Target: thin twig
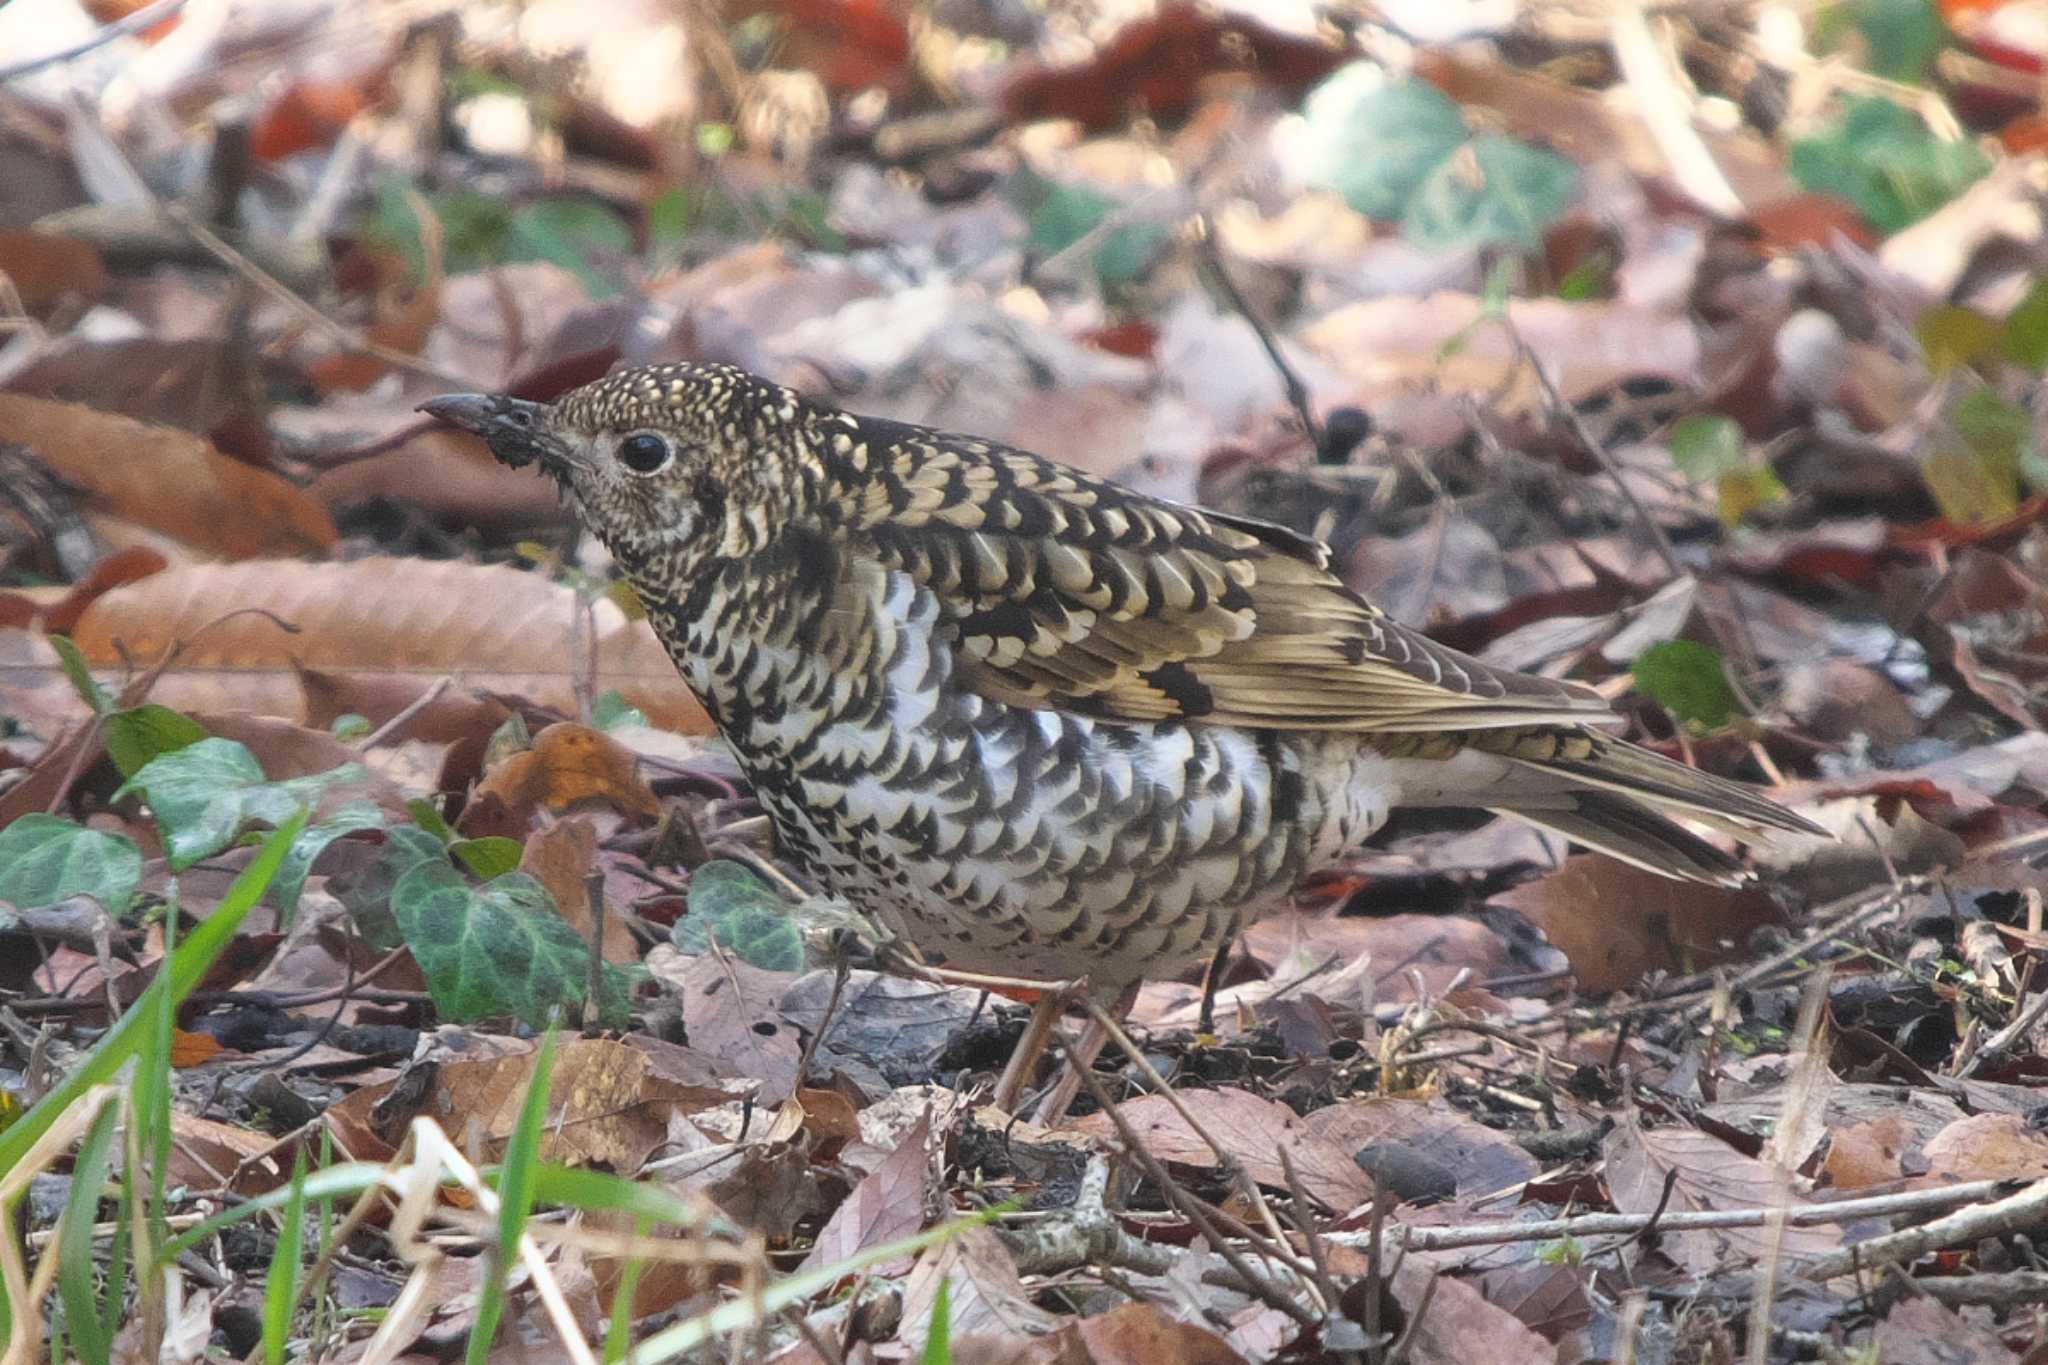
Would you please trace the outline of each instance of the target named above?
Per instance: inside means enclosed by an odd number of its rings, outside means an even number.
[[[1206,212],[1195,216],[1192,230],[1204,262],[1233,309],[1252,329],[1282,381],[1286,393],[1318,458],[1324,450],[1324,432],[1314,413],[1309,389],[1284,356],[1272,331],[1256,313],[1230,274],[1224,261],[1213,224]]]
[[[1166,1198],[1182,1215],[1188,1219],[1256,1297],[1307,1329],[1319,1324],[1317,1316],[1246,1261],[1242,1253],[1220,1232],[1211,1216],[1212,1210],[1180,1186],[1160,1162],[1146,1148],[1091,1069],[1080,1071],[1081,1083],[1116,1128],[1120,1141]]]
[[[121,37],[143,32],[175,14],[187,0],[156,0],[108,24],[72,47],[26,60],[0,70],[0,83],[5,83],[53,65],[69,62]]]
[[[1534,1222],[1495,1222],[1448,1227],[1390,1224],[1388,1235],[1411,1250],[1432,1251],[1527,1241],[1582,1240],[1589,1237],[1633,1233],[1651,1221],[1645,1214],[1589,1214]],[[2013,1181],[1983,1180],[1937,1189],[1908,1191],[1891,1195],[1796,1205],[1785,1214],[1789,1228],[1844,1223],[1862,1219],[1950,1208],[2001,1195],[2013,1188]],[[1672,1232],[1763,1226],[1774,1211],[1765,1207],[1665,1214],[1657,1223],[1661,1231]],[[1335,1232],[1326,1234],[1331,1241],[1353,1247],[1367,1246],[1367,1233]]]
[[[453,675],[442,675],[419,696],[405,706],[363,739],[358,747],[363,750],[374,748],[389,741],[409,722],[430,706],[444,694],[454,681]]]

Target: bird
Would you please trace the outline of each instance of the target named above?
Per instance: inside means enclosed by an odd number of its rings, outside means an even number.
[[[1156,498],[997,441],[852,413],[727,365],[688,362],[623,369],[546,403],[493,394],[453,394],[425,401],[422,411],[482,438],[502,463],[552,475],[614,558],[678,670],[705,707],[772,820],[778,850],[821,886],[951,969],[1065,982],[1109,1000],[1207,961],[1307,873],[1357,847],[1399,807],[1474,808],[1514,817],[1642,869],[1684,881],[1731,887],[1748,879],[1743,863],[1686,825],[1752,842],[1820,829],[1749,786],[1669,760],[1609,732],[1621,718],[1588,686],[1494,667],[1394,621],[1342,580],[1325,544],[1273,523]]]

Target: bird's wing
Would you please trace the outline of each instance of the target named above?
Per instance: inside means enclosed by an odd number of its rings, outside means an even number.
[[[845,418],[824,436],[844,477],[837,510],[845,528],[933,591],[957,634],[958,659],[970,686],[996,700],[1132,720],[1195,719],[1254,727],[1440,731],[1612,719],[1605,701],[1584,687],[1490,667],[1398,624],[1348,588],[1330,571],[1327,547],[1276,525],[1199,510],[1152,498],[1008,447],[872,419]]]

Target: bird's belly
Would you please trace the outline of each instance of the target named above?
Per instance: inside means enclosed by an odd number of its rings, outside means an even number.
[[[1087,977],[1097,989],[1114,990],[1138,978],[1170,976],[1211,956],[1223,940],[1308,871],[1378,828],[1393,797],[1384,759],[1348,737],[1263,734],[1229,728],[1107,723],[957,694],[941,699],[927,725],[897,734],[882,761],[857,768],[760,782],[787,848],[829,888],[950,964],[970,971],[1055,979]],[[827,731],[820,750],[853,752]]]
[[[870,646],[858,652],[874,669],[855,686],[799,641],[735,645],[710,626],[678,652],[775,821],[782,849],[823,885],[930,952],[965,970],[1054,979],[1086,977],[1098,991],[1176,973],[1210,956],[1227,936],[1307,871],[1372,833],[1399,798],[1388,762],[1353,736],[1192,725],[1111,722],[988,700],[960,679],[931,594],[898,572],[876,581]],[[733,661],[724,674],[710,665],[715,653]]]

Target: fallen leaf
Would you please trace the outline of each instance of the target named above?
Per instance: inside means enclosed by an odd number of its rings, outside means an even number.
[[[1579,855],[1568,859],[1559,870],[1495,896],[1494,901],[1528,917],[1569,960],[1581,990],[1597,993],[1625,989],[1653,971],[1692,972],[1742,952],[1757,929],[1782,922],[1783,912],[1769,894],[1759,889],[1730,889],[1677,882],[1598,855]]]
[[[1335,1209],[1349,1210],[1371,1198],[1371,1179],[1352,1161],[1352,1153],[1308,1129],[1306,1121],[1285,1106],[1232,1086],[1184,1094],[1183,1098],[1209,1135],[1260,1184],[1283,1191],[1289,1187],[1278,1151],[1285,1146],[1307,1192]],[[1162,1161],[1206,1170],[1221,1164],[1215,1150],[1189,1126],[1165,1095],[1148,1095],[1118,1105],[1120,1113],[1152,1155]],[[1117,1129],[1106,1113],[1093,1113],[1068,1124],[1068,1129],[1096,1138],[1114,1137]]]
[[[821,1268],[841,1262],[866,1249],[912,1235],[923,1227],[932,1194],[931,1116],[929,1108],[913,1128],[901,1137],[894,1151],[860,1181],[836,1209],[818,1235],[800,1270]]]
[[[499,566],[374,557],[345,563],[259,561],[169,569],[103,594],[81,615],[73,639],[94,669],[124,669],[126,657],[153,661],[175,640],[189,645],[153,695],[178,708],[300,715],[299,668],[317,670],[328,676],[405,682],[417,697],[443,675],[478,690],[514,695],[565,712],[574,710],[576,594],[537,575]],[[687,734],[709,733],[710,723],[644,621],[631,621],[609,600],[599,599],[590,606],[596,637],[592,686],[598,691],[616,689],[654,724]],[[55,658],[17,635],[9,647],[26,655],[0,661],[0,678],[8,666],[55,672]],[[272,615],[296,626],[296,635],[280,629]],[[267,614],[226,615],[257,607]]]
[[[284,479],[229,457],[193,434],[71,404],[0,392],[0,427],[54,472],[89,495],[93,507],[170,536],[205,553],[231,559],[324,552],[336,543],[337,531],[324,509]]]
[[[543,729],[533,740],[532,748],[512,754],[489,771],[475,793],[477,801],[495,797],[504,804],[516,826],[522,828],[535,810],[542,807],[558,811],[585,799],[601,799],[628,813],[651,819],[659,814],[659,802],[638,772],[633,753],[602,732],[576,722],[561,722]]]

